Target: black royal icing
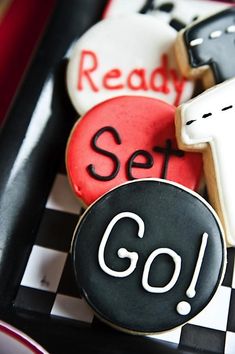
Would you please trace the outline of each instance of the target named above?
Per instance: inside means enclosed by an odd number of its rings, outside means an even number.
[[[107,181],[111,180],[116,177],[120,169],[120,162],[116,156],[112,153],[108,151],[101,148],[97,145],[98,139],[103,133],[108,131],[108,132],[112,133],[114,139],[116,143],[120,145],[121,143],[121,139],[116,129],[110,126],[106,126],[98,130],[94,136],[93,137],[91,143],[92,148],[97,152],[102,154],[107,157],[111,158],[115,166],[112,172],[109,176],[102,176],[96,173],[95,168],[92,164],[88,165],[87,168],[88,173],[94,178],[101,181]]]
[[[98,200],[86,211],[76,229],[73,246],[73,261],[76,278],[84,296],[99,317],[123,330],[141,333],[148,333],[159,332],[174,328],[188,321],[203,309],[211,299],[220,282],[224,267],[225,253],[223,237],[218,221],[208,204],[186,189],[182,189],[179,185],[156,179],[146,179],[127,183],[112,190]],[[163,293],[152,293],[143,288],[142,282],[143,270],[150,255],[155,249],[166,248],[173,250],[181,259],[181,269],[175,285],[168,291]],[[135,270],[129,275],[125,277],[115,277],[103,271],[98,260],[98,253],[104,233],[109,223],[119,214],[125,212],[129,212],[137,215],[144,223],[145,228],[142,237],[138,237],[138,225],[136,221],[130,218],[122,218],[115,224],[110,233],[103,254],[106,265],[112,270],[119,272],[127,270],[130,265],[130,260],[118,258],[117,252],[121,247],[138,254],[138,260]],[[148,285],[155,287],[164,287],[171,279],[175,269],[174,262],[168,254],[161,254],[152,262],[148,278]],[[208,234],[207,244],[202,258],[201,267],[195,286],[196,293],[194,297],[187,296],[186,292],[192,282],[204,233]],[[192,307],[187,315],[182,315],[177,312],[177,305],[184,301]]]
[[[235,39],[235,8],[229,8],[205,19],[186,29],[184,34],[184,38],[188,51],[190,65],[194,68],[197,68],[204,65],[209,65],[212,71],[214,77],[215,85],[235,76],[235,63],[234,59],[235,51],[234,43]]]

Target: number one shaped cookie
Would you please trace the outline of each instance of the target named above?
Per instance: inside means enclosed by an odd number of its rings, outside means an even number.
[[[225,82],[210,89],[193,99],[179,107],[176,112],[176,132],[178,144],[181,150],[196,151],[202,151],[204,168],[205,175],[210,202],[217,212],[221,220],[225,230],[226,240],[228,246],[235,246],[235,165],[234,161],[235,149],[234,135],[235,129],[235,78]]]
[[[200,21],[195,22],[179,33],[175,46],[178,64],[183,74],[187,77],[195,78],[196,77],[202,77],[205,87],[209,87],[222,82],[235,76],[235,63],[234,59],[235,49],[234,43],[235,39],[235,8],[230,8],[215,14]]]

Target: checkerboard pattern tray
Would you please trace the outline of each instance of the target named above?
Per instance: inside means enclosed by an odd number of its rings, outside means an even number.
[[[92,326],[94,321],[94,315],[92,311],[81,297],[73,276],[70,248],[74,229],[83,210],[80,203],[73,195],[64,168],[61,168],[55,178],[38,231],[36,241],[34,245],[14,303],[15,306],[30,311],[49,313],[54,316],[82,322]],[[161,340],[178,344],[179,348],[193,348],[203,352],[234,354],[235,344],[235,249],[228,249],[228,261],[226,274],[223,282],[214,298],[204,311],[184,326],[175,330],[152,336]]]

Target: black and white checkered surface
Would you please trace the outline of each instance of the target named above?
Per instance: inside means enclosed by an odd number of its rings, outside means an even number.
[[[15,301],[14,305],[25,310],[48,314],[78,321],[93,325],[94,321],[94,316],[92,311],[80,296],[74,280],[71,261],[69,252],[74,229],[78,221],[78,217],[82,210],[79,201],[73,196],[65,171],[60,171],[55,178],[38,231],[37,237],[27,264]],[[170,342],[179,343],[179,347],[191,347],[203,352],[235,354],[235,249],[229,249],[227,271],[223,282],[214,298],[204,311],[186,325],[182,327],[152,337]]]

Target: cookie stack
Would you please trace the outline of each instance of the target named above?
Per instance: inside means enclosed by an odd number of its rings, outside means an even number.
[[[232,55],[235,38],[235,8],[227,8],[220,12],[193,22],[178,33],[161,19],[141,14],[134,14],[104,19],[86,32],[74,46],[67,70],[67,86],[72,103],[81,116],[73,128],[68,141],[66,153],[66,163],[68,175],[73,191],[82,202],[85,209],[75,231],[71,250],[77,284],[86,300],[101,320],[122,331],[137,334],[149,334],[167,331],[182,325],[202,311],[212,299],[223,279],[226,261],[226,247],[235,246],[235,232],[232,194],[235,172],[232,161],[233,122],[235,82],[235,62]]]

